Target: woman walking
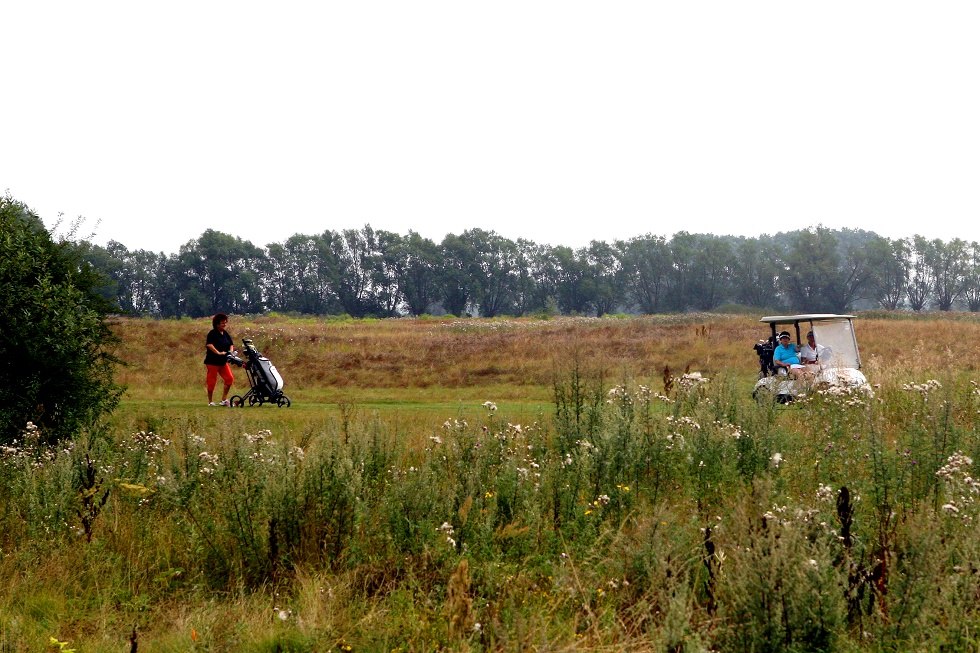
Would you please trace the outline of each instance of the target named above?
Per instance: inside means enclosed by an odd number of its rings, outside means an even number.
[[[209,406],[230,406],[228,399],[229,392],[234,382],[234,376],[227,359],[229,353],[234,352],[235,348],[231,337],[226,330],[228,316],[222,313],[217,313],[212,320],[212,329],[208,334],[206,340],[206,356],[204,361],[207,370],[206,383]],[[222,378],[224,385],[221,401],[217,404],[213,400],[213,395],[218,376]]]

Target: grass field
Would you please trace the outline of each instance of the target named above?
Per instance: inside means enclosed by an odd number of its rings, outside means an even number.
[[[749,396],[758,368],[752,345],[768,333],[756,318],[730,315],[474,320],[443,318],[367,321],[233,316],[229,328],[237,343],[247,337],[279,367],[292,407],[208,408],[204,389],[203,344],[209,320],[116,320],[124,400],[106,425],[54,450],[39,446],[30,432],[0,455],[0,574],[0,651],[423,651],[976,650],[980,645],[980,547],[975,538],[980,506],[977,366],[980,323],[973,315],[918,316],[869,312],[856,322],[865,370],[875,395],[814,393],[791,408],[756,403]],[[700,371],[708,383],[683,383],[684,371]],[[248,389],[239,370],[237,392]]]

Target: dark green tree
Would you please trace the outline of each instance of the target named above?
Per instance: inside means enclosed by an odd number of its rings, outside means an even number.
[[[588,271],[589,278],[588,283],[592,297],[592,302],[596,315],[601,316],[611,312],[621,305],[625,296],[624,283],[620,261],[616,254],[614,247],[603,241],[593,241],[582,252]]]
[[[467,250],[473,254],[471,267],[472,273],[473,302],[478,303],[480,314],[485,317],[493,317],[505,313],[512,312],[512,300],[515,280],[517,276],[517,249],[515,243],[494,232],[480,229],[471,229],[463,232],[459,238],[467,245]]]
[[[872,276],[868,260],[864,253],[867,243],[876,236],[870,232],[847,230],[838,233],[824,227],[795,232],[784,258],[784,274],[781,280],[781,288],[791,308],[807,312],[841,313],[850,310],[852,304],[869,290]]]
[[[180,318],[187,314],[187,288],[186,273],[183,265],[176,254],[171,254],[160,258],[157,263],[153,290],[161,316]]]
[[[404,262],[401,256],[403,237],[397,233],[384,230],[374,230],[371,242],[373,251],[371,271],[371,285],[375,315],[382,317],[391,317],[399,315],[403,305],[403,298],[400,283],[404,273],[402,267]]]
[[[440,273],[442,257],[438,246],[431,240],[413,231],[409,231],[408,235],[400,242],[396,255],[400,262],[399,266],[400,276],[398,280],[400,292],[411,315],[417,316],[429,312],[431,306],[438,301],[441,291],[441,280]]]
[[[910,266],[910,245],[906,239],[892,240],[877,236],[868,243],[865,253],[872,271],[870,283],[872,296],[883,309],[896,310],[902,305],[909,280]]]
[[[476,254],[471,244],[468,240],[453,234],[448,234],[443,240],[440,246],[443,256],[443,263],[441,273],[443,295],[442,300],[443,307],[449,314],[459,316],[465,315],[477,291],[475,283],[476,268],[475,264]]]
[[[544,263],[546,247],[525,239],[518,239],[515,243],[516,256],[515,261],[515,276],[513,280],[512,292],[513,308],[515,315],[521,316],[536,311],[541,311],[547,309],[547,293],[542,279],[544,272]]]
[[[674,235],[670,243],[672,265],[670,289],[668,300],[670,308],[681,311],[690,309],[707,310],[715,307],[730,297],[730,287],[734,258],[731,242],[726,238],[708,234],[692,234],[682,231]]]
[[[123,287],[120,281],[124,274],[125,263],[119,251],[119,244],[111,241],[108,247],[100,246],[85,240],[74,243],[74,247],[82,260],[89,264],[92,268],[103,280],[103,284],[94,290],[99,295],[115,306],[116,311],[132,312],[123,307],[128,305],[127,289]]]
[[[665,238],[649,234],[635,237],[627,241],[617,241],[616,246],[625,283],[627,301],[645,314],[654,314],[664,310],[672,269],[671,250]]]
[[[905,290],[909,305],[914,311],[918,312],[925,308],[931,297],[933,282],[932,270],[928,262],[929,252],[929,240],[917,235],[913,237],[910,258],[909,279]]]
[[[159,314],[159,305],[155,290],[157,284],[156,277],[162,255],[145,250],[130,251],[119,241],[110,240],[105,248],[83,241],[78,244],[84,259],[111,282],[101,294],[115,303],[120,311],[127,314],[142,316]]]
[[[184,311],[195,318],[220,312],[241,314],[262,312],[263,303],[258,271],[262,266],[263,250],[238,237],[208,229],[199,238],[182,246],[177,257],[178,276],[176,280],[183,293]]]
[[[17,437],[30,421],[39,426],[42,439],[53,442],[72,437],[113,410],[118,402],[122,390],[113,381],[114,359],[110,352],[116,341],[105,319],[114,306],[96,291],[107,283],[82,257],[82,251],[73,243],[64,240],[55,242],[38,217],[26,206],[7,195],[0,199],[0,312],[0,369],[6,382],[0,385],[0,441],[7,443]]]
[[[971,312],[976,312],[980,311],[980,242],[972,241],[967,248],[967,263],[966,272],[964,280],[964,297]]]
[[[330,245],[334,237],[331,231],[321,235],[313,236],[298,234],[292,236],[282,244],[267,245],[264,265],[261,269],[263,274],[263,287],[269,307],[275,310],[315,315],[336,313],[341,311],[335,288],[338,264]]]
[[[924,248],[926,263],[930,269],[933,282],[933,291],[937,307],[941,311],[950,311],[955,303],[963,294],[968,265],[967,243],[960,239],[954,239],[948,242],[944,242],[938,238],[927,242]]]
[[[559,308],[563,314],[587,315],[594,309],[595,289],[585,249],[574,250],[564,245],[551,248],[546,269],[546,274]]]
[[[376,294],[378,258],[379,254],[376,232],[367,224],[363,229],[347,229],[338,234],[325,232],[324,237],[328,238],[331,255],[336,264],[333,288],[344,311],[353,317],[363,317],[382,313]]]
[[[758,238],[738,238],[733,246],[734,254],[734,266],[732,270],[732,293],[736,302],[749,307],[777,309],[783,304],[778,291],[778,283],[782,267],[778,249],[770,236],[763,236]]]

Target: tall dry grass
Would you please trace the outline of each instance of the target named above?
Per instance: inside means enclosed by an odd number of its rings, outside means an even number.
[[[550,387],[555,365],[576,357],[614,373],[623,370],[638,378],[659,378],[665,366],[679,372],[689,368],[713,376],[722,371],[752,376],[758,368],[750,346],[769,332],[753,317],[704,314],[621,318],[481,319],[434,318],[356,321],[352,320],[232,316],[229,330],[239,347],[242,338],[250,338],[275,363],[296,393],[320,393],[337,390],[455,388],[490,386]],[[932,315],[894,319],[858,319],[856,326],[865,365],[873,372],[898,375],[950,366],[969,371],[977,370],[980,344],[980,321],[969,315]],[[157,398],[202,385],[203,340],[210,327],[209,319],[166,321],[116,319],[112,328],[123,339],[118,356],[129,364],[119,376],[134,398]]]

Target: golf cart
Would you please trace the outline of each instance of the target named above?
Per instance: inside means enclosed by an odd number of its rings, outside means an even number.
[[[783,315],[762,317],[760,322],[769,324],[771,333],[767,339],[761,340],[754,346],[760,362],[759,379],[755,385],[753,395],[756,399],[771,398],[780,403],[788,403],[812,389],[833,388],[871,392],[865,375],[860,371],[861,361],[852,322],[854,315],[820,314]],[[778,344],[779,335],[788,333],[798,352],[806,341],[809,332],[813,332],[816,352],[815,361],[790,370],[784,367],[777,367],[773,361],[773,353]]]

